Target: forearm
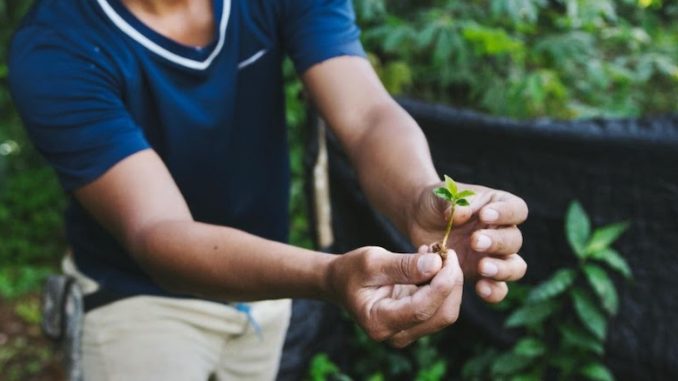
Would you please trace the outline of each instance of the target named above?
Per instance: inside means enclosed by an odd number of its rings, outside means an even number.
[[[394,222],[401,232],[407,233],[407,224],[417,197],[424,186],[431,185],[439,181],[430,154],[428,144],[424,135],[414,120],[396,103],[392,101],[372,108],[364,122],[367,126],[362,135],[346,148],[356,170],[363,190],[372,204]]]
[[[156,223],[140,231],[130,245],[136,259],[160,285],[172,291],[217,300],[257,300],[293,297],[331,298],[327,283],[327,270],[335,255],[319,253],[260,238],[236,229],[188,221]]]

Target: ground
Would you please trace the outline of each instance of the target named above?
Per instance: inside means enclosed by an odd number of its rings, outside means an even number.
[[[0,378],[4,381],[64,381],[64,373],[60,365],[61,356],[54,344],[42,335],[39,324],[40,319],[39,294],[30,294],[11,301],[0,299]]]

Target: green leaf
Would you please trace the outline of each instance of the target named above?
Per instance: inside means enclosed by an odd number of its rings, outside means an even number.
[[[475,194],[475,192],[470,190],[464,190],[457,194],[457,198],[460,199],[468,197],[476,195]]]
[[[581,204],[577,201],[573,201],[569,207],[566,216],[566,222],[565,226],[567,239],[571,247],[577,256],[581,258],[585,256],[585,247],[590,235],[590,222],[588,217]]]
[[[607,326],[607,322],[604,315],[599,309],[596,303],[585,293],[579,289],[575,289],[570,292],[577,315],[584,326],[600,340],[604,340],[606,335]]]
[[[607,248],[615,241],[629,228],[630,224],[627,222],[623,222],[605,226],[596,230],[587,245],[585,250],[586,254],[591,254]]]
[[[439,188],[434,189],[433,193],[438,197],[442,199],[447,201],[451,201],[453,200],[453,196],[449,191],[449,190],[443,187],[439,187]]]
[[[569,287],[573,284],[577,274],[574,269],[562,269],[558,271],[549,279],[536,286],[529,294],[527,300],[529,302],[539,302],[553,298],[563,293]]]
[[[527,304],[514,311],[507,319],[505,325],[508,328],[524,326],[534,326],[541,323],[554,313],[557,309],[558,305],[552,301],[547,301],[535,304]]]
[[[543,375],[537,370],[533,370],[529,373],[520,374],[512,376],[511,375],[510,381],[540,381],[544,379]]]
[[[532,363],[533,359],[518,355],[512,352],[507,352],[497,357],[493,363],[492,362],[491,371],[492,375],[496,378],[496,376],[509,375],[524,369]]]
[[[514,346],[513,353],[528,358],[534,358],[538,357],[542,355],[546,352],[546,345],[540,340],[532,337],[528,337],[522,339]]]
[[[593,362],[588,364],[581,369],[579,373],[583,376],[589,380],[598,381],[613,381],[614,377],[605,365],[597,362]]]
[[[467,200],[462,198],[463,199],[457,199],[455,203],[456,205],[463,206],[468,206],[470,205],[468,201]]]
[[[487,374],[491,366],[498,354],[496,349],[490,347],[482,350],[464,363],[462,370],[462,380],[475,380],[488,379]]]
[[[615,315],[618,311],[618,296],[614,284],[607,274],[604,269],[591,263],[584,265],[583,269],[586,276],[594,291],[597,295],[602,303],[604,309],[611,315]]]
[[[446,175],[444,175],[444,178],[445,186],[450,193],[454,196],[456,196],[458,191],[456,182],[453,179]]]
[[[568,324],[563,324],[558,327],[561,334],[562,340],[563,343],[568,346],[587,351],[600,355],[604,354],[604,344],[599,340],[594,337],[588,332],[576,326]]]
[[[416,376],[415,381],[439,381],[443,379],[447,370],[446,361],[440,360],[435,363],[429,368],[425,369],[421,369]]]
[[[611,269],[617,272],[627,279],[632,279],[632,272],[628,264],[624,258],[615,250],[611,248],[606,248],[592,253],[591,258],[592,259],[606,263]]]

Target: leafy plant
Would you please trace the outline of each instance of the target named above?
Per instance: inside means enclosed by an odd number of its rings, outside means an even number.
[[[321,381],[330,380],[341,381],[352,380],[348,376],[342,373],[337,365],[333,363],[329,357],[325,353],[321,353],[314,356],[309,367],[308,380],[311,381]]]
[[[448,176],[444,174],[444,186],[435,188],[433,192],[436,196],[446,201],[450,204],[450,213],[446,229],[445,234],[440,244],[434,245],[434,251],[440,254],[444,260],[447,256],[447,241],[452,230],[455,211],[456,206],[468,206],[469,204],[467,198],[476,194],[472,191],[468,190],[458,190],[458,186],[454,180]]]
[[[578,261],[576,266],[558,270],[548,279],[531,289],[521,305],[508,316],[505,322],[506,327],[524,329],[525,335],[509,350],[480,353],[464,366],[463,379],[524,380],[539,380],[556,375],[561,379],[613,380],[613,376],[603,363],[604,347],[609,319],[617,314],[619,304],[616,288],[608,272],[616,272],[629,281],[632,276],[630,268],[621,255],[610,246],[630,227],[626,222],[608,225],[591,231],[591,222],[579,202],[572,202],[566,216],[565,233],[572,252]]]
[[[351,368],[343,371],[323,353],[316,354],[309,367],[307,379],[311,381],[338,380],[357,380],[376,381],[393,380],[438,381],[445,379],[448,369],[452,363],[440,352],[439,344],[443,342],[440,334],[422,338],[404,351],[396,351],[384,344],[372,341],[358,326],[354,326],[356,333],[350,346]]]
[[[356,0],[355,7],[363,32],[363,42],[389,91],[437,102],[469,107],[497,115],[526,118],[547,116],[566,119],[596,117],[629,117],[675,111],[678,95],[674,90],[678,81],[678,24],[672,22],[678,14],[676,2],[652,0],[485,0],[470,1],[444,0],[409,1]]]

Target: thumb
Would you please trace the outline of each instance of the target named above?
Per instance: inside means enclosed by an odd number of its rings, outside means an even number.
[[[418,254],[394,254],[387,257],[387,261],[382,268],[385,279],[385,284],[419,284],[424,283],[432,279],[442,267],[442,260],[438,254],[432,253],[422,253]]]

